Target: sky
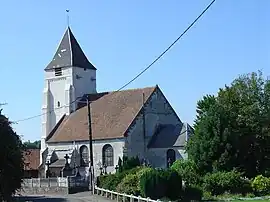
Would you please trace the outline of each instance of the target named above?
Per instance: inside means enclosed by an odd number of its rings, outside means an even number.
[[[52,1],[54,0],[42,1],[30,0],[20,1],[11,0],[1,2],[0,23],[1,27],[0,36],[0,57],[1,61],[0,74],[0,103],[8,103],[3,107],[3,112],[12,121],[14,121],[41,114],[42,91],[44,86],[44,69],[52,58],[67,26],[67,18],[65,10],[69,8],[70,25],[74,34],[88,58],[97,67],[97,88],[99,92],[104,91],[117,90],[147,66],[179,36],[210,2],[212,0],[174,0],[168,1],[146,0],[126,1],[122,0],[106,1],[82,0],[78,1],[66,0]],[[231,82],[241,74],[262,70],[265,76],[270,75],[270,0],[217,0],[214,4],[186,35],[161,59],[138,79],[126,88],[137,88],[158,85],[161,89],[183,122],[188,122],[192,124],[196,115],[196,103],[204,94],[216,94],[218,89]],[[41,135],[41,117],[20,122],[13,124],[14,130],[26,140],[39,140]]]

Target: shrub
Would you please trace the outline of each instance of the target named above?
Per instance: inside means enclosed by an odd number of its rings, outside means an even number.
[[[182,176],[183,181],[185,182],[185,185],[190,186],[192,185],[193,186],[197,185],[201,183],[201,178],[198,171],[198,167],[196,165],[194,161],[190,160],[184,160],[180,159],[182,160],[176,160],[170,168],[178,172],[180,176]]]
[[[103,175],[98,177],[99,186],[102,188],[115,191],[116,191],[119,183],[120,185],[122,181],[127,175],[131,175],[133,174],[137,175],[137,173],[144,172],[145,168],[146,170],[147,168],[140,167],[136,167],[129,170],[127,170],[120,172],[115,173],[117,174],[113,174]],[[139,180],[137,182],[137,189],[139,189]],[[136,178],[138,179],[140,179],[141,174]]]
[[[116,191],[120,193],[123,193],[136,195],[140,195],[140,191],[138,186],[138,182],[139,180],[137,175],[135,174],[127,174],[123,179],[120,184],[118,184]]]
[[[133,168],[139,167],[140,165],[140,161],[138,157],[139,156],[129,158],[125,156],[123,158],[122,166],[122,170],[124,171],[129,170]]]
[[[100,187],[106,189],[116,191],[116,188],[117,186],[121,181],[124,177],[125,175],[125,173],[118,173],[116,174],[112,174],[99,176],[99,179]]]
[[[200,201],[202,200],[203,192],[203,191],[200,187],[196,186],[186,186],[186,188],[185,186],[183,190],[182,199],[185,201],[192,201],[190,200]]]
[[[270,193],[270,178],[262,176],[263,175],[260,175],[256,176],[254,180],[253,180],[251,184],[252,188],[256,195],[265,195]]]
[[[205,175],[204,180],[203,186],[204,190],[209,192],[213,195],[219,195],[228,192],[232,194],[240,193],[243,194],[247,193],[251,190],[249,181],[242,178],[241,173],[240,173],[236,171],[231,171],[229,172],[220,172],[210,173]]]
[[[145,197],[149,197],[152,199],[160,199],[166,197],[170,198],[172,200],[178,199],[180,197],[181,193],[182,185],[182,181],[181,177],[176,171],[168,170],[158,170],[152,169],[142,174],[140,181],[140,190],[143,196]]]

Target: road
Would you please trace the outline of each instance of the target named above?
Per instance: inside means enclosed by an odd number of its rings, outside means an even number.
[[[16,197],[17,200],[15,201],[20,202],[110,202],[112,201],[101,196],[93,195],[89,192],[82,192],[80,193],[73,194],[67,195],[53,195],[37,196],[33,195],[29,196],[20,196]]]

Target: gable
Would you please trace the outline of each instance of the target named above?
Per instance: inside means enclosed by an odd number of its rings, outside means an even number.
[[[144,115],[146,120],[147,129],[152,128],[154,134],[154,131],[160,121],[164,124],[171,124],[175,125],[180,124],[182,123],[180,119],[172,107],[167,99],[162,92],[158,86],[157,85],[155,89],[153,92],[145,101],[143,106],[140,110],[137,115],[132,122],[129,127],[127,133],[132,133],[136,126],[136,124],[140,124],[140,119],[142,121]],[[165,117],[166,116],[165,120],[161,119]]]
[[[119,138],[124,137],[125,133],[136,116],[143,106],[142,99],[143,94],[145,95],[145,99],[149,98],[156,88],[157,87],[147,87],[149,88],[135,89],[125,90],[117,92],[104,93],[99,99],[95,100],[91,103],[91,119],[92,135],[94,140],[115,138]],[[56,130],[46,142],[63,142],[74,141],[87,140],[89,139],[88,130],[88,119],[87,106],[86,106],[79,109],[68,116],[64,118]]]

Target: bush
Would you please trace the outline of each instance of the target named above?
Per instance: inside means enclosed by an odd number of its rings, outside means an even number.
[[[116,174],[112,174],[99,176],[99,186],[102,188],[109,190],[116,191],[116,188],[119,183],[121,183],[122,179],[125,177],[125,173],[118,173]]]
[[[175,171],[169,170],[159,170],[151,169],[146,172],[141,176],[140,183],[140,190],[143,196],[145,197],[149,197],[154,200],[159,199],[166,197],[167,197],[172,200],[178,199],[181,196],[182,182],[181,176]]]
[[[135,174],[129,174],[124,177],[124,179],[120,182],[122,183],[118,184],[116,191],[120,193],[131,194],[135,195],[136,196],[140,195],[140,191],[138,186],[138,182],[139,180],[137,175]]]
[[[254,180],[252,181],[251,185],[253,190],[256,195],[266,195],[270,193],[270,178],[262,176],[263,175],[258,175],[260,176],[256,176]]]
[[[243,194],[250,192],[251,188],[249,181],[242,178],[241,173],[240,173],[236,171],[231,171],[229,172],[218,172],[210,174],[205,175],[204,180],[203,186],[204,190],[209,192],[213,195],[219,195],[228,192],[232,194],[240,193]]]
[[[126,176],[131,175],[137,175],[137,173],[139,174],[137,178],[138,180],[136,181],[137,185],[137,189],[139,189],[139,181],[141,174],[139,173],[143,172],[141,173],[145,172],[144,170],[148,169],[149,171],[149,168],[140,167],[136,167],[129,170],[121,171],[123,172],[118,172],[115,174],[102,175],[98,177],[99,186],[102,188],[114,191],[116,191],[118,187],[118,185],[122,183]],[[129,187],[129,188],[126,189],[134,189]],[[127,183],[126,181],[125,183]]]
[[[199,174],[198,169],[194,161],[190,160],[184,160],[180,159],[182,160],[176,160],[170,168],[178,172],[181,177],[182,175],[182,178],[185,183],[185,185],[190,186],[195,186],[201,184],[201,178]]]
[[[190,200],[200,201],[202,200],[203,192],[203,191],[200,187],[194,186],[188,186],[183,189],[182,199],[185,201],[192,201]]]

